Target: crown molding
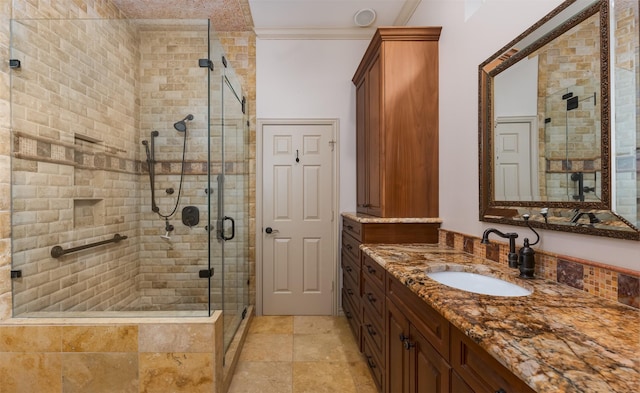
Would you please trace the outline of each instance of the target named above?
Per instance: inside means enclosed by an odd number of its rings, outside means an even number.
[[[278,40],[278,39],[289,40],[297,39],[304,40],[337,40],[341,39],[350,40],[370,40],[376,31],[376,27],[368,27],[366,28],[358,27],[352,28],[277,28],[272,29],[266,28],[253,28],[257,38],[261,39]]]

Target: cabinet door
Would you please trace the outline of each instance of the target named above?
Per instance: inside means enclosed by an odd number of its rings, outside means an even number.
[[[409,351],[404,347],[404,343],[409,334],[409,323],[406,317],[395,307],[391,301],[387,300],[387,384],[385,392],[390,393],[405,393],[409,392]]]
[[[411,347],[411,352],[409,370],[409,378],[410,392],[421,393],[450,393],[450,368],[448,364],[440,355],[420,332],[412,325],[410,327],[410,338],[407,345]]]
[[[383,205],[381,180],[382,178],[382,150],[381,139],[383,130],[381,126],[382,122],[381,116],[382,114],[382,81],[381,64],[380,55],[376,56],[367,72],[366,78],[367,88],[366,98],[368,103],[367,109],[365,133],[366,159],[366,191],[367,195],[366,199],[367,213],[376,216],[382,216]]]

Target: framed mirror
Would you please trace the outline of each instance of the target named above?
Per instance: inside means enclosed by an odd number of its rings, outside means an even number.
[[[529,214],[532,226],[548,229],[627,239],[640,240],[639,219],[639,176],[640,150],[638,125],[640,120],[638,57],[638,11],[636,2],[625,2],[613,14],[608,0],[568,0],[562,4],[479,66],[479,145],[480,221],[525,226],[522,214]],[[617,82],[612,90],[611,80]],[[614,20],[612,32],[610,20]]]

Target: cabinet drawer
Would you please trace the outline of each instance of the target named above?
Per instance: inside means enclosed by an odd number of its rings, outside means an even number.
[[[372,350],[375,350],[379,358],[382,359],[384,358],[385,339],[385,335],[384,328],[382,328],[381,320],[373,317],[369,311],[366,308],[363,314],[362,335],[367,337],[367,338],[372,344]]]
[[[358,222],[352,220],[345,217],[343,217],[343,231],[344,231],[360,242],[362,241],[362,224]]]
[[[359,265],[353,258],[350,254],[343,250],[341,257],[341,263],[344,275],[349,276],[351,280],[355,283],[360,283],[361,270]],[[360,294],[359,285],[353,287],[358,290],[357,293]]]
[[[361,281],[353,281],[350,275],[345,273],[343,276],[343,290],[353,305],[358,309],[361,303],[361,297],[360,288],[358,284]]]
[[[375,351],[372,350],[372,346],[365,336],[363,340],[363,352],[365,356],[369,369],[373,377],[375,383],[378,389],[378,391],[382,391],[382,387],[384,386],[384,377],[385,373],[384,364],[380,362],[379,358],[376,356]]]
[[[342,305],[343,311],[351,329],[354,335],[359,348],[362,350],[361,337],[360,310],[359,306],[353,305],[343,287],[342,296]]]
[[[495,392],[499,391],[512,392],[533,393],[534,391],[524,382],[507,369],[477,344],[457,329],[452,327],[451,332],[451,365],[464,382],[475,392]]]
[[[348,254],[357,261],[361,260],[360,259],[360,250],[359,248],[360,242],[345,232],[343,232],[342,237],[342,251]],[[359,262],[358,265],[359,267]]]
[[[381,289],[384,290],[385,286],[384,282],[385,280],[385,269],[381,266],[370,257],[364,254],[362,261],[362,271],[365,278],[367,280],[374,283],[376,285]]]
[[[364,279],[362,285],[362,289],[363,291],[361,300],[366,311],[368,311],[371,313],[371,317],[377,320],[382,321],[385,315],[385,298],[382,291],[375,285],[366,279]]]

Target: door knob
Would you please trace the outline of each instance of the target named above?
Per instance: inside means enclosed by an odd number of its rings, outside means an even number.
[[[267,227],[265,230],[266,233],[269,234],[274,233],[278,233],[278,230],[276,230],[270,227]]]

